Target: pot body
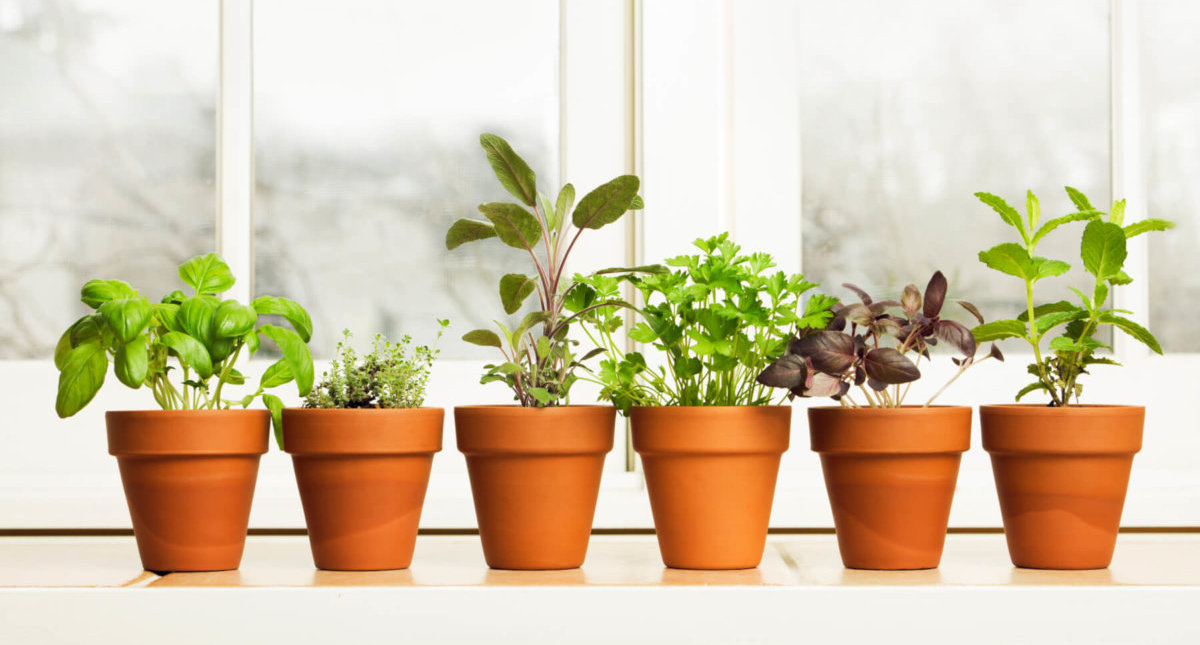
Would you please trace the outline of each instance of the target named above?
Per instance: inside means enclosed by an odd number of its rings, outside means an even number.
[[[597,500],[605,455],[613,448],[616,409],[610,406],[573,406],[542,408],[527,408],[516,406],[464,406],[454,408],[458,448],[466,458],[482,545],[488,566],[499,569],[538,570],[569,569],[581,566],[585,558]]]
[[[1134,455],[1141,449],[1145,407],[1117,405],[1052,407],[1025,405],[992,405],[980,407],[983,447],[990,453],[1011,560],[1018,567],[1049,569],[1094,569],[1107,567],[1112,560]]]
[[[287,409],[283,411],[283,449],[291,455],[304,512],[315,565],[326,570],[382,570],[407,568],[411,563],[434,454],[442,448],[443,409],[437,408],[410,409]]]
[[[791,408],[787,406],[675,406],[671,407],[633,407],[630,412],[633,444],[641,458],[662,558],[667,567],[687,569],[744,569],[758,567],[763,555],[781,456],[789,448]]]
[[[934,407],[868,408],[815,407],[808,410],[812,448],[820,457],[843,563],[847,568],[888,570],[936,568],[940,562],[962,454],[970,447],[971,407]]]
[[[117,459],[143,568],[156,572],[229,570],[238,568],[242,556],[260,458],[267,451],[270,415],[266,410],[157,410],[153,411],[112,411],[105,413],[109,450]]]

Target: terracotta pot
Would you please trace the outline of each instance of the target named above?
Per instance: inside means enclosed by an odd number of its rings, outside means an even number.
[[[1017,567],[1048,569],[1099,569],[1110,565],[1116,541],[1134,454],[1141,449],[1145,407],[1136,406],[1080,406],[1054,407],[1023,405],[980,406],[983,447],[990,453],[1010,555]]]
[[[936,568],[940,562],[962,453],[969,448],[972,410],[968,407],[913,407],[893,408],[863,408],[817,407],[808,409],[812,450],[819,453],[833,515],[843,565],[855,569],[897,570]]]
[[[634,407],[631,411],[633,446],[641,457],[662,558],[667,567],[686,569],[745,569],[758,567],[763,555],[781,455],[789,446],[791,406],[723,406],[675,407]]]
[[[304,511],[315,565],[325,570],[382,570],[407,568],[411,563],[434,454],[441,450],[444,410],[437,408],[411,409],[287,409],[283,411],[283,449],[291,455]]]
[[[260,458],[267,450],[270,416],[266,410],[160,410],[152,411],[111,411],[106,413],[109,453],[116,456],[143,567],[151,572],[235,570],[240,565]]]
[[[500,569],[545,570],[578,568],[585,559],[599,488],[605,454],[613,448],[615,409],[607,406],[569,406],[537,409],[512,406],[466,406],[455,408],[457,444],[466,457],[484,555],[489,566]]]

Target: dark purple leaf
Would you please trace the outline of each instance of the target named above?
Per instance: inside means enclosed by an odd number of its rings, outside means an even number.
[[[999,361],[1003,362],[1004,360],[1003,355],[998,347],[995,343],[992,343],[989,352],[990,356],[994,358]]]
[[[885,390],[889,386],[881,381],[872,378],[867,381],[868,386],[875,391],[881,391]]]
[[[969,312],[977,319],[980,324],[984,324],[985,321],[978,309],[970,302],[959,300],[957,303]]]
[[[841,310],[837,315],[851,322],[861,326],[867,326],[875,319],[875,313],[866,305],[857,303],[848,306]]]
[[[856,365],[854,372],[854,385],[860,386],[864,383],[867,377],[865,371],[861,365]]]
[[[863,304],[868,305],[872,304],[872,299],[864,290],[853,284],[844,282],[842,286],[856,293],[860,298]]]
[[[806,365],[804,359],[794,354],[786,354],[765,368],[757,377],[757,382],[766,386],[791,389],[804,383],[806,378]]]
[[[801,356],[810,360],[814,369],[821,372],[832,373],[841,373],[848,369],[855,361],[854,339],[848,335],[841,332],[827,331],[822,331],[804,336],[796,346],[797,353]]]
[[[864,367],[869,377],[888,384],[896,384],[914,381],[920,377],[920,373],[915,364],[897,350],[890,348],[880,348],[869,351],[864,360]]]
[[[804,396],[815,397],[825,397],[840,396],[842,393],[842,380],[824,373],[811,372],[808,381],[805,385]]]
[[[926,288],[924,297],[923,312],[925,316],[932,318],[937,317],[942,308],[947,290],[947,281],[944,275],[940,271],[936,271],[931,278]]]
[[[951,360],[954,365],[959,366],[961,365],[962,361],[963,360],[956,357],[952,357]]]
[[[966,356],[971,357],[976,353],[976,342],[974,336],[969,329],[957,322],[946,320],[939,320],[934,326],[934,330],[937,337],[955,346]]]
[[[831,397],[835,400],[839,400],[848,393],[850,389],[850,383],[843,381],[839,385],[839,392]]]
[[[921,294],[915,285],[910,285],[905,286],[901,299],[902,306],[905,311],[911,315],[917,311],[921,306]]]

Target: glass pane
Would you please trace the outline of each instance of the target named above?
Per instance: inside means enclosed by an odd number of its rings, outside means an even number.
[[[185,258],[212,248],[214,223],[214,121],[218,36],[217,2],[207,0],[164,3],[147,0],[77,0],[60,2],[36,1],[0,2],[0,164],[0,359],[48,358],[61,331],[87,309],[78,301],[80,284],[93,277],[124,279],[154,299],[177,287],[176,266]]]
[[[1200,86],[1200,41],[1196,37],[1196,28],[1200,23],[1200,4],[1183,0],[1156,0],[1142,4],[1142,52],[1143,140],[1149,216],[1175,220],[1177,228],[1167,233],[1152,234],[1149,238],[1150,258],[1150,326],[1166,352],[1200,352],[1200,336],[1195,331],[1195,321],[1200,315],[1200,301],[1195,297],[1200,291],[1200,194]]]
[[[1099,205],[1109,200],[1108,157],[1108,3],[1089,0],[1043,3],[856,0],[849,2],[804,1],[799,32],[802,145],[803,260],[808,277],[830,285],[855,281],[878,298],[898,296],[905,283],[916,282],[920,288],[936,268],[948,275],[952,296],[971,297],[989,320],[1013,316],[1024,308],[1021,282],[988,269],[978,261],[977,252],[1014,236],[994,212],[973,198],[976,191],[996,193],[1024,212],[1025,189],[1033,189],[1041,200],[1044,219],[1074,211],[1062,186],[1079,187]],[[1084,284],[1076,229],[1060,244],[1042,243],[1038,253],[1076,265],[1076,284]],[[1045,298],[1070,297],[1066,281],[1043,292]]]
[[[477,215],[475,208],[481,202],[511,199],[495,180],[477,140],[484,130],[504,135],[549,185],[558,182],[558,1],[526,0],[500,3],[480,0],[416,3],[358,0],[339,3],[335,12],[326,1],[259,0],[255,6],[256,160],[255,247],[256,292],[292,297],[308,307],[314,319],[313,353],[328,357],[343,326],[362,339],[379,332],[395,337],[408,332],[421,340],[432,335],[436,318],[450,318],[453,326],[443,345],[443,358],[491,356],[456,339],[465,330],[489,325],[500,309],[495,280],[506,271],[528,271],[521,253],[496,244],[467,245],[448,253],[444,246],[445,231],[456,218]]]

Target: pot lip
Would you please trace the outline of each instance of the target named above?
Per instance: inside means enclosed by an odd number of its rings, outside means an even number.
[[[933,405],[929,406],[915,405],[906,405],[899,407],[846,407],[829,405],[831,406],[810,406],[806,410],[833,413],[841,413],[866,415],[871,414],[884,416],[895,415],[917,415],[938,412],[961,411],[961,410],[972,411],[974,406],[964,405]]]
[[[352,413],[359,414],[381,414],[388,413],[392,414],[417,413],[444,412],[446,408],[427,406],[412,408],[323,408],[289,407],[283,409],[283,413],[298,414],[307,414],[320,415]]]
[[[562,406],[553,406],[541,407],[523,406],[515,404],[470,404],[453,406],[455,410],[489,410],[494,409],[515,410],[543,411],[569,409],[594,409],[601,408],[605,409],[614,408],[614,406],[606,404],[573,404]]]
[[[213,416],[236,415],[269,415],[271,411],[263,409],[143,409],[134,410],[109,410],[105,411],[106,416],[133,416],[148,415],[169,417],[170,416]]]
[[[762,409],[793,409],[792,405],[781,404],[779,405],[749,405],[727,406],[712,406],[700,405],[696,406],[686,405],[639,406],[631,406],[629,410],[683,410],[694,411],[709,410],[714,411],[737,410]]]
[[[1145,405],[1120,404],[1079,404],[1057,407],[1053,407],[1040,404],[1026,404],[1012,403],[1010,404],[983,404],[978,407],[982,413],[1013,415],[1062,415],[1066,414],[1083,415],[1101,415],[1121,411],[1145,411]]]

